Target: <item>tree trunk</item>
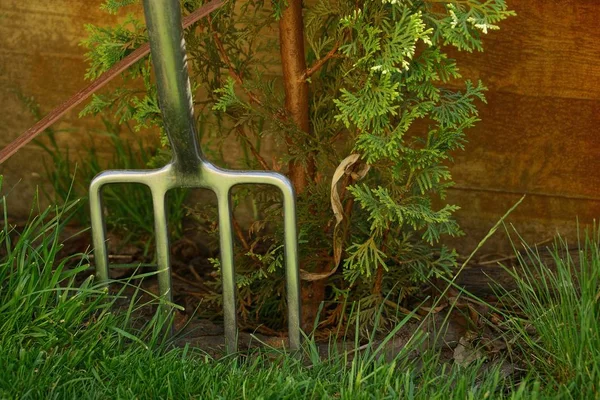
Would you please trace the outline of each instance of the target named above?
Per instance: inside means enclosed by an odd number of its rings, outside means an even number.
[[[299,129],[305,132],[310,133],[309,104],[309,90],[305,75],[307,69],[305,57],[302,6],[302,0],[288,0],[288,6],[283,12],[279,24],[281,58],[285,96],[285,105],[287,113],[293,120]],[[324,300],[325,281],[307,282],[302,286],[302,326],[305,331],[310,331],[318,311],[319,305]],[[302,194],[314,176],[315,169],[313,160],[309,160],[306,165],[292,160],[289,164],[289,177],[297,193]],[[294,141],[288,141],[288,145],[292,146]]]
[[[296,124],[298,128],[307,133],[310,131],[308,85],[304,77],[307,68],[305,59],[302,8],[302,0],[288,0],[288,6],[283,12],[279,23],[281,60],[285,94],[285,104],[286,110]],[[289,176],[298,194],[303,193],[314,171],[314,166],[310,165],[306,169],[302,164],[291,161],[289,165]]]

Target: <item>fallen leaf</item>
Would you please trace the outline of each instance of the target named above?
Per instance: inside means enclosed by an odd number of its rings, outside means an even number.
[[[459,342],[456,348],[454,349],[453,358],[456,364],[460,366],[465,367],[475,361],[485,356],[479,349],[474,346],[473,341],[474,338],[467,331],[467,334],[459,339]]]

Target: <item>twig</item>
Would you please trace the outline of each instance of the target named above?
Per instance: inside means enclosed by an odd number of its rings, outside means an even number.
[[[217,32],[212,30],[212,19],[208,16],[209,29],[211,30],[218,52],[220,56],[223,60],[227,67],[230,75],[240,86],[248,96],[251,102],[262,106],[262,103],[255,94],[244,87],[242,78],[234,69],[230,59],[227,54],[224,46]]]
[[[201,294],[203,293],[194,292],[186,290],[185,289],[184,293],[192,296],[193,297],[197,298],[201,300],[204,300],[205,298],[206,297]]]
[[[3,148],[0,152],[0,165],[49,127],[64,115],[85,100],[91,95],[106,85],[106,84],[133,64],[140,60],[150,52],[149,44],[145,43],[137,49],[100,76],[100,77],[53,110],[29,129]],[[209,15],[213,11],[219,8],[224,4],[222,0],[213,0],[200,8],[183,19],[183,27],[186,28],[202,18]]]
[[[181,276],[173,271],[171,271],[172,276],[177,279],[190,285],[207,292],[208,293],[211,291],[208,287],[201,283],[192,281]]]
[[[346,133],[342,130],[340,130],[334,134],[329,140],[329,141],[332,145],[343,133]]]
[[[200,281],[201,283],[202,279],[198,273],[197,273],[195,269],[192,265],[188,265],[188,269],[194,276],[199,283]]]
[[[259,163],[263,169],[268,171],[271,170],[266,161],[260,154],[247,135],[243,129],[243,127],[238,125],[236,128],[236,130],[241,137],[245,140],[247,145],[248,145],[250,150]]]
[[[341,43],[338,40],[334,45],[332,49],[322,58],[316,61],[314,65],[307,69],[301,77],[302,81],[307,79],[320,69],[328,60],[335,56],[335,54],[339,48]]]
[[[232,223],[234,230],[244,249],[244,250],[249,251],[250,247],[247,242],[244,236],[240,226],[236,218],[232,216]]]

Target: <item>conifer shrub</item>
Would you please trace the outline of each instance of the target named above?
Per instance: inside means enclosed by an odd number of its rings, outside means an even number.
[[[444,203],[445,191],[453,185],[449,169],[453,153],[464,149],[467,131],[478,121],[477,102],[484,102],[484,83],[462,80],[456,61],[447,54],[448,47],[470,52],[482,50],[482,37],[512,14],[504,0],[323,0],[301,2],[297,0],[228,0],[223,8],[185,30],[192,85],[195,93],[198,128],[213,163],[230,167],[221,155],[228,152],[224,145],[235,139],[243,155],[234,168],[277,170],[287,173],[296,188],[305,327],[310,327],[319,310],[321,327],[348,323],[349,307],[343,306],[353,302],[365,327],[379,315],[375,310],[384,309],[379,326],[393,323],[402,311],[402,301],[429,278],[452,272],[457,253],[443,244],[444,237],[462,235],[453,215],[459,206]],[[251,223],[244,226],[234,221],[237,239],[236,256],[241,315],[277,327],[285,313],[281,211],[278,194],[268,190],[251,193],[243,187],[235,194],[234,207],[241,208],[252,196]],[[113,114],[120,122],[134,121],[138,128],[163,129],[152,75],[150,59],[145,59],[124,74],[124,79],[134,83],[94,97],[81,114]],[[110,27],[87,26],[89,36],[84,42],[89,62],[87,78],[94,79],[146,40],[144,21],[130,15],[121,25]],[[210,239],[217,243],[215,226],[216,208],[196,206],[194,214]],[[136,11],[138,0],[107,0],[103,6],[108,12]],[[182,0],[184,14],[204,4],[204,0]],[[270,155],[260,150],[267,140],[278,145]],[[211,299],[218,304],[218,281]]]

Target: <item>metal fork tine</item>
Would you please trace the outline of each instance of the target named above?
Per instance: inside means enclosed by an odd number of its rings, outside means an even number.
[[[105,284],[108,282],[108,258],[106,240],[106,228],[103,213],[102,185],[96,178],[90,186],[89,194],[90,208],[91,227],[93,235],[94,255],[96,270],[96,275],[99,282]]]
[[[217,192],[219,221],[220,249],[223,302],[224,321],[225,331],[225,341],[227,352],[232,353],[237,350],[237,341],[238,337],[237,326],[237,310],[236,293],[235,270],[233,254],[232,218],[229,194],[230,194],[230,187],[225,190]]]
[[[296,218],[295,196],[293,187],[290,182],[285,176],[275,173],[260,171],[247,172],[227,171],[227,176],[232,180],[233,185],[242,184],[260,184],[274,186],[278,188],[282,194],[283,198],[284,224],[284,244],[285,262],[286,288],[288,311],[288,326],[289,346],[291,350],[295,350],[299,349],[301,344],[300,323],[301,312],[300,289],[299,267],[298,262],[298,250]],[[219,207],[219,213],[221,217],[221,210]],[[228,234],[231,238],[232,233]],[[229,212],[229,218],[232,218]]]
[[[159,291],[161,299],[160,303],[161,311],[164,318],[168,317],[171,310],[172,298],[170,263],[170,248],[169,243],[168,220],[166,209],[166,193],[155,189],[152,190],[154,220],[156,241],[157,273]]]
[[[288,308],[288,326],[289,346],[291,350],[298,350],[301,344],[300,329],[301,308],[299,288],[300,287],[298,261],[298,247],[296,227],[296,213],[294,193],[292,187],[283,182],[278,186],[282,193],[283,197],[284,221],[284,246],[286,277],[286,288]]]

